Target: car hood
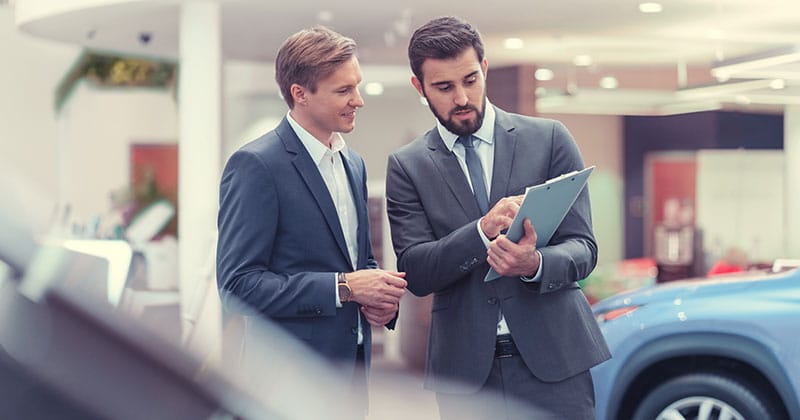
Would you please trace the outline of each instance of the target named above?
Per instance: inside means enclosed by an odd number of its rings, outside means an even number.
[[[592,308],[595,313],[602,313],[622,307],[639,306],[654,302],[669,301],[677,299],[698,298],[708,295],[716,295],[739,293],[745,292],[749,289],[758,287],[766,282],[781,281],[779,280],[790,281],[800,284],[800,269],[775,274],[767,271],[753,271],[707,278],[709,277],[696,278],[659,284],[615,295],[596,303]]]

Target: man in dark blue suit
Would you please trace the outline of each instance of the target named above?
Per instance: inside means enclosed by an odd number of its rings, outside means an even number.
[[[565,127],[557,121],[512,114],[492,105],[487,99],[485,80],[488,68],[480,35],[470,24],[458,18],[446,17],[430,21],[414,31],[408,50],[414,88],[425,97],[439,124],[389,157],[386,185],[387,207],[399,267],[407,272],[408,288],[414,295],[433,295],[425,386],[436,391],[442,419],[588,419],[594,417],[594,396],[590,368],[611,356],[577,281],[587,277],[597,262],[597,246],[592,230],[588,190],[583,190],[546,247],[537,248],[535,227],[527,220],[524,225],[525,236],[516,244],[502,234],[517,213],[525,188],[584,167],[578,147]],[[487,283],[483,280],[490,266],[504,277]]]
[[[362,79],[354,41],[324,27],[316,27],[294,34],[285,41],[276,58],[276,79],[290,111],[275,129],[238,150],[229,159],[221,178],[217,264],[218,287],[224,308],[273,321],[336,365],[346,381],[361,395],[365,395],[366,371],[370,361],[371,325],[393,328],[399,302],[406,285],[403,273],[378,270],[369,239],[365,164],[361,157],[346,146],[341,134],[353,131],[356,111],[364,105],[357,88]],[[246,327],[245,342],[258,336],[251,318]],[[248,354],[245,344],[245,359],[258,359],[258,354]]]

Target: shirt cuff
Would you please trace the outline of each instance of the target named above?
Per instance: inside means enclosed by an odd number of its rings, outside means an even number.
[[[533,277],[521,276],[520,275],[520,279],[524,282],[532,283],[537,282],[541,282],[541,274],[543,270],[543,260],[542,255],[538,249],[535,252],[540,255],[539,256],[540,262],[537,272]]]
[[[484,244],[487,250],[489,247],[491,242],[486,236],[483,232],[480,227],[480,223],[483,218],[482,216],[476,223],[476,227],[480,237]]]
[[[341,308],[343,306],[340,300],[339,294],[338,291],[338,284],[337,273],[334,273],[333,276],[335,295],[335,300],[336,306],[337,308]]]

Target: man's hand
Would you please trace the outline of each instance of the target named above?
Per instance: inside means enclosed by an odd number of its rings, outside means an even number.
[[[404,294],[407,283],[404,278],[405,272],[392,272],[376,269],[368,269],[344,274],[351,291],[351,299],[361,305],[384,310],[388,308],[396,308],[400,299]]]
[[[537,236],[534,228],[529,219],[525,219],[523,226],[524,228],[524,235],[516,245],[504,235],[498,236],[490,245],[487,251],[487,261],[494,270],[503,276],[517,277],[518,276],[532,276],[537,273],[540,265],[540,257],[538,252],[536,252],[536,244]]]
[[[395,305],[378,307],[362,306],[361,310],[370,325],[377,327],[383,326],[390,322],[396,315],[399,307],[396,303]]]
[[[524,197],[522,194],[517,196],[503,197],[481,220],[480,227],[485,236],[490,240],[496,239],[502,230],[508,229],[517,213]]]

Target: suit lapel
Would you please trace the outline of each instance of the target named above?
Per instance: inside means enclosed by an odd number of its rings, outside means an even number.
[[[285,117],[276,129],[288,153],[294,154],[292,162],[315,200],[326,221],[331,233],[334,237],[342,254],[346,260],[350,260],[338,215],[328,189],[316,165],[288,122]]]
[[[455,154],[448,150],[438,133],[436,129],[429,131],[427,137],[427,141],[431,158],[447,184],[453,193],[460,206],[466,215],[473,219],[482,216],[474,196]]]
[[[511,175],[517,141],[515,129],[505,112],[495,107],[496,116],[494,134],[494,159],[493,170],[490,194],[490,208],[508,194],[508,187]]]
[[[362,251],[366,245],[365,241],[369,239],[369,233],[365,236],[363,230],[368,226],[367,219],[368,216],[366,206],[361,204],[366,202],[366,198],[363,196],[364,174],[357,162],[351,157],[349,149],[346,146],[341,153],[343,163],[354,200],[357,216],[357,247],[358,251],[357,256],[358,261],[353,262],[354,268],[363,267],[366,261],[361,261]]]

